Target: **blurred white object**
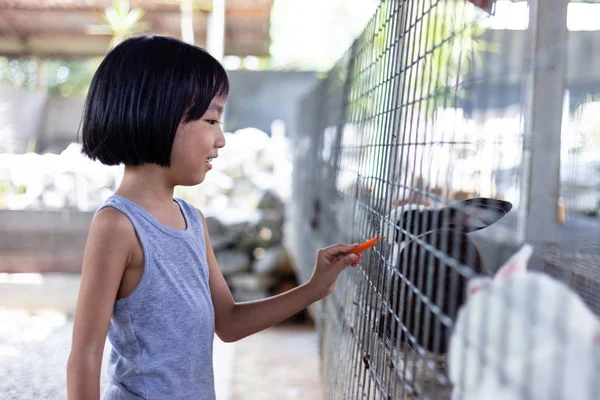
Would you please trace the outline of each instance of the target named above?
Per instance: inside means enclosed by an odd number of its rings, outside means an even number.
[[[527,263],[532,251],[531,246],[525,244],[497,273],[493,279],[482,277],[470,280],[467,303],[460,309],[450,342],[448,362],[449,376],[454,386],[453,399],[476,400],[513,400],[528,399],[533,400],[564,399],[591,400],[598,399],[598,377],[600,373],[600,321],[574,292],[564,284],[542,273],[527,270]]]
[[[92,161],[81,153],[81,143],[72,143],[60,154],[45,153],[0,154],[0,207],[16,210],[40,209],[47,210],[72,209],[82,211],[92,211],[104,203],[122,181],[124,166],[106,166],[97,161]],[[289,198],[291,191],[292,160],[290,146],[285,134],[284,122],[273,121],[273,138],[263,131],[253,128],[239,129],[235,134],[225,133],[227,144],[214,164],[214,168],[200,187],[176,187],[176,194],[197,205],[209,213],[221,212],[228,208],[254,209],[265,190],[273,190],[286,202]]]

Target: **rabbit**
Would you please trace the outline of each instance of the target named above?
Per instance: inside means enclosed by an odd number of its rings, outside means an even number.
[[[429,351],[441,355],[446,355],[452,322],[456,319],[457,311],[465,301],[468,278],[455,270],[452,266],[446,265],[426,247],[425,243],[464,266],[468,266],[473,274],[489,275],[477,248],[467,234],[488,227],[506,215],[512,208],[512,204],[505,201],[486,198],[473,198],[439,209],[429,209],[421,205],[404,206],[393,211],[390,215],[390,220],[393,224],[393,235],[388,240],[393,240],[392,263],[392,270],[388,277],[391,283],[391,290],[384,305],[388,307],[381,313],[377,326],[379,338],[390,340],[392,345],[397,345],[398,330],[405,327],[400,334],[400,343],[405,343],[408,333],[409,343],[413,348],[415,343]],[[421,296],[426,297],[431,303],[426,305]],[[439,343],[435,343],[436,333],[439,338]],[[447,317],[440,318],[440,313]]]
[[[571,289],[561,282],[541,272],[527,272],[527,262],[532,253],[531,246],[526,245],[503,265],[493,278],[477,277],[469,281],[466,302],[459,312],[451,338],[447,360],[450,380],[454,387],[452,399],[475,400],[481,399],[518,400],[568,399],[587,400],[598,399],[600,386],[597,379],[600,374],[600,320]]]

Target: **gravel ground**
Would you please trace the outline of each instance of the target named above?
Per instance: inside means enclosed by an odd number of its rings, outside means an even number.
[[[66,365],[71,344],[72,320],[68,318],[62,313],[48,310],[34,312],[0,309],[0,398],[4,400],[49,399],[53,400],[66,399]],[[107,346],[104,359],[106,358],[109,347]]]
[[[285,324],[264,331],[232,344],[226,344],[217,339],[214,343],[215,371],[215,383],[218,400],[300,399],[321,400],[318,366],[317,339],[314,328],[309,325]],[[71,344],[72,320],[63,313],[47,310],[32,312],[0,308],[0,400],[66,400],[66,365]],[[106,379],[105,365],[110,347],[107,343],[103,362],[101,387]]]

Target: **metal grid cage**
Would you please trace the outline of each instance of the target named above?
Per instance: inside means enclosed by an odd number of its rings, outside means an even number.
[[[495,359],[476,346],[474,353],[497,372],[494,379],[476,395],[455,391],[463,379],[470,380],[468,368],[452,381],[448,371],[451,337],[464,333],[466,346],[472,338],[456,327],[461,308],[471,299],[468,289],[478,276],[492,276],[524,242],[535,245],[529,269],[559,279],[571,287],[566,294],[551,296],[537,274],[530,287],[487,290],[486,301],[494,306],[494,290],[514,306],[507,314],[478,326],[485,333],[488,326],[510,333],[511,312],[519,309],[520,293],[526,292],[524,312],[534,321],[545,315],[536,305],[550,297],[564,300],[552,314],[557,320],[584,307],[594,330],[600,308],[597,291],[600,284],[600,221],[597,213],[583,213],[577,207],[577,193],[569,189],[564,178],[575,174],[568,160],[580,153],[561,148],[561,137],[583,129],[581,108],[571,110],[572,122],[565,130],[563,115],[567,57],[566,1],[552,0],[543,4],[530,0],[529,24],[521,31],[489,29],[497,4],[479,0],[384,0],[354,44],[299,106],[299,135],[294,138],[293,200],[289,209],[287,240],[303,280],[310,278],[317,249],[338,242],[361,242],[378,234],[386,237],[365,253],[358,268],[343,272],[333,294],[312,307],[319,328],[322,382],[327,399],[366,399],[451,398],[461,398],[546,399],[537,388],[543,381],[557,399],[570,398],[593,399],[592,379],[579,381],[580,398],[561,393],[561,378],[549,384],[544,375],[527,369],[528,384],[518,383],[505,369],[514,337],[522,337],[532,350],[548,342],[568,348],[570,328],[557,329],[556,339],[538,340],[538,324],[520,335],[501,335],[506,344]],[[558,353],[551,361],[568,364],[580,349],[570,349],[568,354]],[[592,172],[578,181],[580,185],[594,186]],[[600,372],[599,350],[589,371]],[[565,377],[563,387],[573,389],[572,381]],[[496,397],[483,394],[493,386]],[[570,300],[574,293],[586,303]],[[566,374],[556,368],[556,378]]]

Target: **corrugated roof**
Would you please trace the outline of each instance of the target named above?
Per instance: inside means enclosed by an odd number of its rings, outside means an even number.
[[[90,26],[102,24],[100,13],[112,5],[112,0],[0,0],[0,55],[18,56],[35,55],[42,57],[55,57],[74,58],[105,55],[111,39],[110,35],[93,35],[88,32]],[[242,56],[249,55],[265,56],[269,54],[270,36],[270,16],[273,0],[226,0],[226,29],[225,54]],[[175,1],[155,0],[130,0],[131,8],[138,7],[145,11],[143,20],[148,22],[151,27],[148,33],[162,34],[180,37],[180,19],[179,6]],[[207,12],[197,11],[194,16],[194,26],[196,43],[201,46],[205,46],[206,38]]]

